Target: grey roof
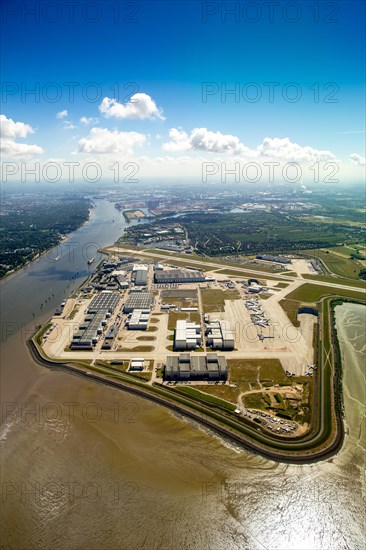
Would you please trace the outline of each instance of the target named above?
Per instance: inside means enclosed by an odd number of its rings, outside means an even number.
[[[165,379],[187,380],[188,379],[198,380],[203,379],[226,379],[227,375],[227,364],[225,356],[218,356],[214,353],[208,354],[205,356],[183,353],[178,356],[168,356],[166,360],[166,366],[164,375]]]
[[[135,284],[146,284],[147,282],[147,271],[138,270],[136,273],[135,282]]]
[[[134,309],[150,309],[154,302],[154,295],[149,292],[130,292],[126,301],[124,305],[124,311],[128,311],[128,310],[132,311]]]
[[[90,304],[88,309],[88,313],[94,310],[106,309],[112,311],[116,306],[120,298],[120,294],[115,292],[102,292],[95,296],[92,300]]]
[[[174,281],[179,280],[184,282],[205,281],[205,276],[202,272],[190,270],[191,271],[185,271],[178,269],[173,269],[171,270],[160,271],[155,272],[154,276],[155,282],[159,283],[163,283],[167,281]]]
[[[120,298],[120,294],[115,292],[107,292],[103,293],[100,293],[93,298],[88,308],[87,314],[79,326],[78,331],[74,336],[71,345],[76,347],[91,346],[93,339],[97,336],[97,331],[100,327],[103,320],[104,321],[108,312],[113,312]],[[107,337],[112,338],[117,329],[114,325],[109,330]]]

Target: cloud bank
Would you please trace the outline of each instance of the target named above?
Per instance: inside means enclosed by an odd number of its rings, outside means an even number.
[[[171,128],[169,132],[169,141],[163,144],[163,150],[169,152],[177,152],[200,151],[238,155],[244,158],[263,160],[269,159],[300,163],[329,161],[337,159],[332,152],[325,150],[318,150],[308,146],[303,147],[298,144],[291,142],[289,138],[274,138],[266,137],[260,145],[255,149],[251,149],[241,142],[239,137],[233,135],[210,131],[206,128],[194,128],[189,134],[180,128]]]
[[[132,155],[135,148],[144,144],[146,140],[146,136],[143,134],[135,132],[126,132],[110,131],[105,128],[92,128],[88,137],[80,139],[78,143],[78,153],[114,154]]]

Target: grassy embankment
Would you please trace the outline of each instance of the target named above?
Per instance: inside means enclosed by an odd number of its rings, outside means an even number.
[[[313,438],[309,436],[300,440],[295,439],[291,441],[267,433],[263,433],[248,420],[232,413],[232,411],[213,403],[210,405],[202,400],[198,401],[194,397],[177,393],[173,388],[165,387],[159,385],[146,386],[144,382],[124,373],[119,373],[109,367],[91,365],[88,370],[102,376],[106,384],[110,379],[111,383],[122,383],[126,389],[130,387],[133,393],[142,393],[156,400],[163,399],[168,406],[180,406],[196,415],[196,419],[206,423],[214,422],[211,427],[216,427],[220,431],[220,426],[230,431],[226,435],[232,434],[234,439],[250,449],[263,452],[265,456],[281,460],[309,461],[313,460],[314,452],[319,448],[315,446]],[[333,452],[331,447],[325,451],[329,454]],[[66,363],[65,368],[69,368]]]
[[[346,298],[357,300],[366,300],[366,293],[359,290],[345,290],[333,288],[327,286],[313,285],[306,283],[287,295],[285,299],[281,300],[280,304],[295,327],[299,327],[300,323],[297,319],[297,312],[301,305],[307,305],[315,307],[317,303],[322,297],[329,296],[343,296]]]

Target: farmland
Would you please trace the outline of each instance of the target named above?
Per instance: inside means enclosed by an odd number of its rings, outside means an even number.
[[[339,276],[358,280],[360,271],[365,265],[365,260],[354,259],[352,256],[357,256],[361,258],[364,257],[357,250],[357,248],[341,246],[328,249],[318,249],[306,251],[306,255],[320,259],[329,271]]]

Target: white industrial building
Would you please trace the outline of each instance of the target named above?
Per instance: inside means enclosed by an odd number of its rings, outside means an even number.
[[[176,325],[174,341],[174,350],[178,351],[182,350],[193,349],[201,345],[202,341],[200,330],[200,325],[184,320],[178,320]]]
[[[111,276],[113,276],[117,282],[120,288],[121,289],[125,289],[129,288],[129,284],[126,277],[127,276],[127,272],[123,270],[116,270],[112,271]]]
[[[147,330],[150,316],[150,309],[134,309],[127,320],[126,323],[129,330]]]
[[[225,350],[229,351],[234,349],[235,339],[233,331],[228,327],[227,321],[212,321],[206,330],[207,343],[212,349],[216,349]]]
[[[142,358],[134,358],[136,359],[131,359],[130,362],[129,370],[132,371],[140,371],[144,370],[144,359]]]
[[[148,266],[144,264],[134,264],[133,267],[133,271],[132,269],[133,274],[137,272],[138,271],[148,271]]]

